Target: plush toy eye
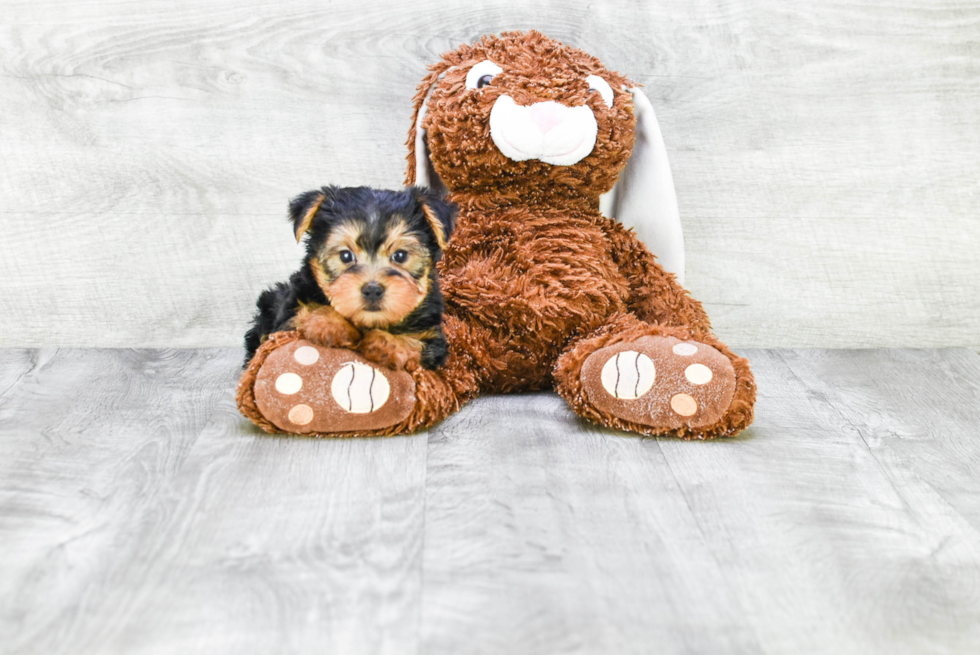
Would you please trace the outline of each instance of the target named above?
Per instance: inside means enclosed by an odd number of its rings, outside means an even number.
[[[468,71],[466,79],[466,87],[469,89],[480,89],[488,85],[495,75],[502,73],[502,69],[496,64],[489,60],[485,60],[476,64]]]
[[[408,257],[408,252],[404,250],[397,250],[391,257],[392,261],[397,264],[402,264],[406,262]]]
[[[590,86],[590,91],[597,91],[601,96],[608,107],[612,107],[613,103],[613,92],[611,87],[605,79],[595,75],[589,75],[586,79]]]
[[[341,262],[345,264],[349,264],[355,262],[355,257],[353,252],[349,249],[345,249],[340,251],[339,256]]]

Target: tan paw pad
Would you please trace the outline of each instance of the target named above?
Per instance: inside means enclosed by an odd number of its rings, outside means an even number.
[[[697,413],[698,407],[697,403],[694,398],[687,394],[682,393],[674,395],[671,399],[670,404],[673,411],[679,415],[687,417],[692,416]]]
[[[314,412],[310,406],[303,404],[297,404],[289,410],[288,417],[291,422],[297,425],[304,426],[310,423],[314,417]]]

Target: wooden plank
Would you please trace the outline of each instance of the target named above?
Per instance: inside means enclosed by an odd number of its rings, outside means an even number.
[[[168,486],[168,498],[143,525],[130,558],[118,565],[115,584],[106,587],[95,605],[101,619],[86,628],[94,650],[124,653],[157,651],[159,643],[182,652],[317,652],[388,653],[413,652],[420,604],[425,436],[338,441],[270,437],[245,426],[230,397],[226,396],[174,482]]]
[[[738,590],[745,617],[767,652],[801,651],[819,653],[967,653],[980,643],[980,534],[977,530],[975,502],[950,503],[949,492],[977,497],[977,478],[966,470],[980,455],[980,445],[974,437],[980,408],[976,379],[980,372],[980,357],[967,351],[758,351],[753,353],[760,386],[759,418],[744,440],[720,443],[699,451],[671,441],[660,444],[700,525],[714,536],[711,547],[727,577]],[[943,462],[947,474],[924,477],[922,456],[926,462]]]
[[[639,439],[578,424],[558,398],[545,394],[481,399],[435,432],[430,440],[422,635],[426,652],[646,652],[967,653],[980,643],[980,491],[975,473],[980,456],[975,426],[980,422],[980,357],[968,351],[753,351],[760,392],[756,424],[740,438],[707,443]]]
[[[22,349],[0,349],[0,402],[9,391],[21,382],[36,365],[37,361],[37,351]]]
[[[338,441],[272,437],[253,428],[235,410],[233,392],[242,353],[236,350],[186,351],[168,354],[71,351],[47,367],[44,375],[0,404],[1,497],[0,536],[6,554],[0,565],[0,640],[16,652],[131,653],[154,652],[409,652],[413,649],[420,595],[422,495],[426,437]]]
[[[952,1],[898,0],[888,3],[693,3],[677,0],[591,3],[558,0],[516,5],[508,0],[395,3],[289,1],[272,3],[166,1],[90,3],[6,1],[0,32],[0,125],[5,173],[0,182],[4,238],[0,243],[0,330],[7,345],[237,346],[259,289],[289,274],[301,256],[282,220],[287,197],[322,183],[400,185],[411,98],[416,84],[440,52],[489,32],[533,27],[585,49],[646,85],[660,118],[671,158],[687,237],[690,289],[706,303],[720,334],[738,346],[980,346],[980,228],[978,86],[977,6]]]
[[[731,585],[712,550],[712,535],[703,533],[656,442],[604,431],[578,420],[558,397],[548,393],[481,398],[431,433],[427,484],[422,633],[423,651],[434,653],[599,653],[760,652],[759,644],[739,602],[740,591]]]
[[[980,355],[965,350],[853,351],[751,351],[760,389],[756,424],[739,439],[705,443],[642,439],[581,423],[552,393],[481,398],[426,436],[342,441],[268,437],[237,416],[231,395],[240,355],[237,350],[135,351],[44,349],[0,353],[0,509],[0,641],[10,653],[251,652],[624,653],[647,652],[968,653],[980,642],[980,446]]]
[[[78,609],[84,598],[112,568],[115,559],[126,552],[133,523],[158,500],[159,482],[174,474],[212,412],[214,383],[227,378],[223,362],[195,351],[126,351],[46,349],[24,354],[34,360],[32,370],[0,399],[0,541],[5,555],[0,559],[0,640],[10,652],[31,651],[38,640],[48,642],[44,650],[70,647],[78,623],[88,620]],[[4,362],[21,358],[21,354],[4,351]],[[212,393],[200,393],[210,386]]]

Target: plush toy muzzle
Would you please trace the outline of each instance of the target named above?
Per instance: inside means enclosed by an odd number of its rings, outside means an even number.
[[[557,166],[568,166],[579,162],[592,152],[596,142],[598,127],[593,111],[587,106],[570,107],[554,101],[539,102],[528,106],[517,105],[512,97],[504,94],[495,101],[489,120],[491,138],[498,149],[511,160],[520,161],[535,159]]]

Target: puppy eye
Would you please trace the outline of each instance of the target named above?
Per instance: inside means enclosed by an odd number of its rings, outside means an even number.
[[[349,249],[345,249],[340,251],[339,256],[341,262],[345,264],[349,264],[355,262],[355,257],[353,252]]]
[[[613,103],[613,90],[606,80],[601,77],[594,75],[590,75],[586,79],[590,86],[590,91],[597,91],[601,96],[608,107],[612,107]]]
[[[408,252],[404,250],[397,250],[391,257],[392,261],[397,264],[402,264],[406,262],[408,257]]]
[[[480,89],[488,85],[496,75],[502,73],[502,69],[496,64],[489,60],[485,60],[476,64],[468,71],[466,79],[466,87],[469,89]]]

